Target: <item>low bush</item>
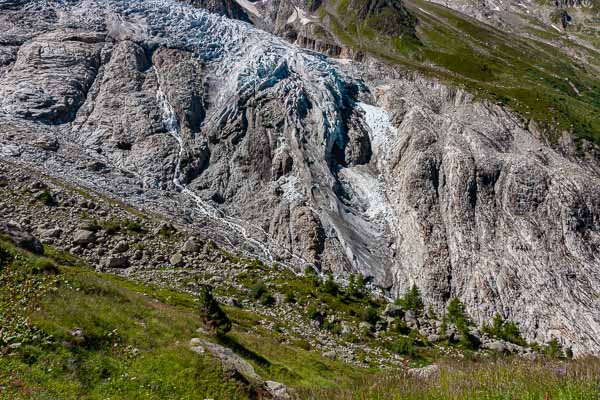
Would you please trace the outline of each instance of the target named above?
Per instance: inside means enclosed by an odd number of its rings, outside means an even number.
[[[521,335],[520,331],[517,324],[512,321],[504,321],[500,314],[496,314],[493,320],[491,325],[484,324],[481,329],[482,332],[494,337],[522,346],[526,346],[528,344],[525,340]]]
[[[413,284],[410,290],[401,298],[396,299],[395,304],[399,305],[405,310],[412,310],[416,316],[421,316],[423,312],[424,308],[424,304],[421,295],[420,291],[417,286]]]
[[[362,320],[369,323],[374,324],[379,320],[379,316],[377,311],[374,307],[368,306],[370,307],[365,308],[361,316]]]
[[[260,281],[256,283],[251,287],[250,292],[251,297],[257,300],[261,298],[263,294],[267,292],[267,288],[264,282]]]
[[[145,233],[146,231],[143,227],[139,221],[129,220],[127,220],[122,223],[123,228],[130,232],[137,233]]]
[[[417,350],[414,339],[409,337],[402,337],[402,336],[395,339],[390,346],[390,350],[394,353],[411,357],[417,356]]]
[[[564,356],[563,350],[561,345],[557,339],[556,338],[552,338],[547,344],[544,348],[543,351],[546,356],[550,358],[563,358]]]
[[[47,206],[50,206],[56,204],[56,202],[54,198],[51,193],[46,190],[45,190],[37,196],[37,200],[43,204]]]
[[[333,296],[337,295],[340,291],[340,289],[338,285],[335,281],[332,274],[328,274],[328,278],[327,279],[324,283],[322,287],[322,288],[324,292]]]

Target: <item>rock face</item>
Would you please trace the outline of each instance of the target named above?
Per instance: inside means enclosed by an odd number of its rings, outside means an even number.
[[[85,99],[86,95],[96,76],[100,62],[100,47],[97,43],[103,40],[102,33],[74,33],[54,32],[46,35],[41,35],[21,46],[18,51],[15,63],[10,72],[4,77],[0,86],[0,109],[23,118],[54,123],[68,122],[73,119],[74,115]]]
[[[248,14],[243,7],[238,4],[235,0],[192,0],[190,3],[196,7],[202,8],[212,13],[215,13],[224,16],[228,18],[237,19],[246,22],[250,22]]]
[[[527,338],[545,341],[555,336],[578,352],[600,352],[600,259],[600,178],[588,164],[570,161],[536,138],[515,116],[496,105],[476,101],[467,93],[413,76],[402,75],[376,63],[337,63],[240,22],[227,20],[185,4],[168,1],[97,1],[48,3],[43,34],[34,30],[18,6],[1,14],[0,54],[17,54],[6,58],[0,80],[0,155],[44,170],[64,180],[81,182],[140,207],[169,215],[233,250],[251,253],[266,261],[282,263],[299,270],[309,265],[339,275],[361,273],[392,297],[405,292],[414,282],[429,303],[439,312],[451,296],[459,296],[476,322],[488,321],[496,312],[518,323]],[[33,144],[43,135],[57,138],[60,145],[49,151]],[[108,268],[128,267],[128,258],[113,257],[105,260]],[[8,42],[17,33],[24,40]]]

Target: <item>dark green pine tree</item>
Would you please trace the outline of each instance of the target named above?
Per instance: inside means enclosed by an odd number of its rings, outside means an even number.
[[[202,285],[199,292],[199,312],[201,320],[204,325],[209,332],[218,336],[222,336],[231,330],[232,325],[230,320],[222,309],[212,295],[212,288],[207,285]]]

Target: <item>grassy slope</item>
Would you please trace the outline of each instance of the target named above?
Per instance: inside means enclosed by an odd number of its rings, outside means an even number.
[[[0,293],[0,340],[10,343],[22,343],[19,348],[0,347],[0,399],[136,399],[140,398],[173,399],[215,398],[220,399],[248,398],[245,389],[224,377],[218,363],[211,356],[194,354],[186,346],[190,338],[198,335],[194,299],[187,294],[145,286],[120,278],[90,271],[68,256],[49,250],[50,259],[34,257],[17,250],[1,241],[0,246],[18,257],[0,270],[2,289]],[[274,379],[295,387],[302,398],[331,399],[399,399],[403,398],[436,399],[440,398],[542,399],[546,394],[554,399],[596,399],[599,392],[600,363],[596,360],[573,362],[544,361],[532,363],[513,359],[466,361],[441,361],[444,366],[440,379],[426,383],[406,378],[401,371],[381,371],[362,369],[324,358],[317,351],[308,351],[298,346],[281,343],[276,335],[257,335],[247,328],[258,323],[259,317],[246,310],[227,307],[227,311],[234,322],[234,329],[225,343],[249,360],[265,379]],[[86,340],[80,343],[68,332],[79,327],[85,334]],[[62,264],[56,269],[53,264]]]
[[[581,65],[554,47],[544,43],[543,39],[554,38],[556,33],[539,26],[532,32],[539,40],[529,39],[494,28],[439,5],[421,0],[406,0],[406,6],[419,20],[416,39],[407,35],[401,38],[386,38],[378,34],[377,27],[369,21],[359,22],[353,12],[347,12],[347,0],[339,0],[321,10],[320,15],[327,20],[338,38],[347,45],[419,71],[426,75],[440,78],[445,81],[465,87],[481,96],[507,105],[516,111],[526,120],[533,119],[543,128],[550,141],[555,142],[562,130],[572,131],[578,139],[585,138],[600,145],[600,79],[591,68]],[[600,52],[578,46],[578,50],[586,55],[589,62],[600,66]]]
[[[246,397],[234,384],[223,379],[219,364],[208,356],[200,356],[187,350],[187,343],[194,334],[198,323],[191,307],[192,302],[179,294],[163,290],[154,292],[149,296],[144,295],[142,288],[119,279],[75,267],[60,266],[60,274],[37,273],[30,267],[41,261],[33,257],[23,257],[2,271],[3,299],[11,295],[11,289],[39,286],[48,288],[41,298],[25,289],[20,303],[25,306],[21,311],[37,329],[33,331],[22,325],[13,331],[21,335],[19,348],[15,351],[4,349],[0,363],[0,384],[6,388],[0,392],[0,399],[68,399],[145,398],[190,399],[200,396],[232,399]],[[75,328],[81,328],[86,338],[84,344],[72,344],[78,341],[68,333]],[[11,313],[2,307],[2,314],[10,320]],[[21,271],[15,275],[10,271]],[[5,319],[3,326],[9,326]]]

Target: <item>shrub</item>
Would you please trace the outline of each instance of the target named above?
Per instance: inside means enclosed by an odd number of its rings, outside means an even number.
[[[47,206],[55,205],[55,201],[51,193],[46,190],[44,190],[37,198],[41,203]]]
[[[20,348],[19,353],[21,360],[28,365],[32,365],[36,363],[43,353],[39,347],[31,345],[25,345]]]
[[[108,220],[110,221],[104,221],[99,224],[102,229],[109,235],[113,235],[120,231],[121,230],[121,226],[118,221],[112,220]]]
[[[335,281],[332,274],[328,274],[328,279],[324,282],[323,286],[323,290],[324,292],[334,296],[338,294],[339,292],[339,287],[337,283]]]
[[[512,321],[504,321],[500,314],[498,313],[494,316],[491,327],[486,324],[483,325],[481,331],[499,339],[501,339],[522,346],[528,345],[521,335],[520,331],[516,323]]]
[[[549,357],[552,358],[560,358],[564,357],[562,347],[558,341],[557,338],[552,338],[547,344],[545,348],[544,349],[544,354]]]
[[[250,293],[251,297],[258,301],[265,306],[269,306],[275,304],[275,299],[273,295],[269,291],[267,287],[264,282],[260,281],[251,287]]]
[[[266,286],[263,281],[259,281],[251,287],[250,294],[255,300],[259,299],[268,291]]]
[[[464,305],[456,296],[449,301],[447,308],[447,312],[442,322],[442,325],[447,327],[447,323],[453,323],[460,335],[460,339],[459,340],[460,344],[467,348],[476,348],[479,344],[476,338],[469,334],[469,328],[472,324],[466,313]]]
[[[316,320],[320,318],[321,317],[321,313],[320,312],[317,308],[316,306],[311,304],[307,309],[307,314],[308,318],[312,320]]]
[[[464,304],[456,297],[453,297],[448,304],[446,317],[447,317],[449,322],[454,323],[459,331],[463,328],[467,328],[470,324],[470,322],[465,310]]]
[[[32,260],[31,264],[32,272],[36,274],[42,273],[46,273],[57,274],[59,271],[57,267],[54,263],[47,259],[43,258],[37,258]]]
[[[391,344],[390,349],[391,351],[397,354],[413,357],[417,356],[417,352],[415,344],[414,339],[409,337],[399,337]]]
[[[374,324],[378,321],[379,317],[378,313],[376,309],[370,306],[366,308],[365,308],[361,316],[361,319],[366,322],[368,322],[372,324]]]
[[[146,231],[142,226],[140,222],[131,220],[127,220],[123,223],[123,227],[127,230],[134,233],[145,233]]]
[[[347,289],[347,295],[356,298],[360,298],[364,297],[365,293],[365,282],[364,278],[362,274],[358,274],[358,276],[351,274],[349,277],[349,281]]]
[[[0,270],[4,267],[8,265],[9,263],[13,258],[12,254],[8,251],[2,247],[0,245]]]
[[[270,306],[274,304],[275,303],[275,299],[273,295],[268,292],[264,292],[261,296],[260,299],[260,303],[265,306]]]
[[[297,302],[297,300],[294,293],[290,291],[289,291],[285,293],[285,301],[292,304]]]
[[[573,352],[571,348],[569,347],[570,348],[566,348],[564,353],[566,358],[570,360],[573,358]]]
[[[312,347],[310,343],[307,341],[303,339],[300,339],[294,342],[294,344],[298,347],[307,351],[310,351]]]
[[[415,283],[411,288],[405,295],[403,298],[396,299],[395,303],[401,306],[406,310],[412,310],[417,317],[423,314],[424,304],[421,297],[420,291]]]
[[[320,283],[319,277],[317,273],[313,267],[311,266],[306,266],[304,270],[304,275],[309,279],[311,284],[315,287],[319,287]]]
[[[199,292],[199,312],[202,323],[205,325],[210,332],[219,336],[222,336],[231,330],[232,325],[230,320],[214,298],[210,286],[202,285]]]
[[[168,239],[172,237],[177,231],[171,224],[162,224],[159,229],[158,231],[158,235]],[[209,249],[212,242],[211,240],[209,243]]]
[[[394,327],[395,331],[401,334],[408,334],[412,331],[411,330],[407,325],[403,318],[399,317],[396,317],[394,321]]]
[[[428,307],[427,314],[427,318],[431,320],[437,320],[438,318],[434,310],[432,305],[429,305]]]

